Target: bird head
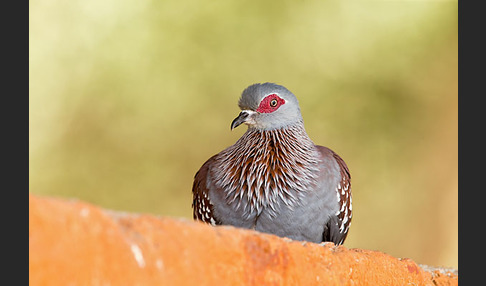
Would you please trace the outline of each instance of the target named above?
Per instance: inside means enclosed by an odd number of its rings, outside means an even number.
[[[241,110],[240,114],[231,122],[231,130],[244,123],[253,128],[264,130],[269,130],[278,129],[298,123],[302,122],[302,118],[299,106],[298,101],[294,94],[284,87],[273,83],[252,84],[244,90],[239,100],[238,104]]]

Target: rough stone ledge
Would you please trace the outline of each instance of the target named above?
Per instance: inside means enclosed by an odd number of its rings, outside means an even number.
[[[458,270],[419,265],[407,258],[399,259],[378,251],[351,249],[329,243],[322,245],[295,241],[253,231],[224,226],[214,227],[188,220],[108,211],[87,203],[75,200],[67,200],[29,195],[29,285],[458,285]]]

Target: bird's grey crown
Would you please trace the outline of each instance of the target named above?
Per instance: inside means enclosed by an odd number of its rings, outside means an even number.
[[[243,110],[248,109],[255,111],[258,107],[261,101],[265,97],[270,94],[275,93],[282,97],[286,100],[290,100],[294,99],[298,106],[297,98],[287,89],[283,86],[273,83],[267,82],[265,83],[257,83],[249,86],[243,91],[238,103],[239,107]]]

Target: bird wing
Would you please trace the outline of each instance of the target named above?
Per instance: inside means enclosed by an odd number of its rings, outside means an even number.
[[[339,198],[339,211],[335,214],[331,215],[324,228],[323,241],[331,241],[338,245],[343,243],[346,238],[352,218],[352,206],[351,183],[351,178],[349,170],[343,159],[333,151],[326,147],[322,146],[316,146],[323,157],[324,156],[332,156],[338,165],[340,175],[340,179],[335,189],[336,193]]]
[[[211,165],[214,161],[215,156],[213,156],[204,163],[195,175],[192,189],[193,197],[192,207],[193,209],[193,216],[194,220],[197,220],[214,225],[222,224],[213,216],[213,206],[209,199],[209,192],[207,180],[208,180],[208,173]]]

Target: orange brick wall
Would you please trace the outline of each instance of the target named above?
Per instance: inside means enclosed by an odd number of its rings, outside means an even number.
[[[455,271],[425,270],[410,259],[398,259],[381,252],[359,249],[348,249],[343,246],[335,247],[332,243],[324,246],[311,243],[303,243],[257,232],[229,227],[214,227],[186,220],[139,214],[126,214],[110,211],[76,200],[66,200],[29,195],[29,285],[458,285],[458,276]]]

